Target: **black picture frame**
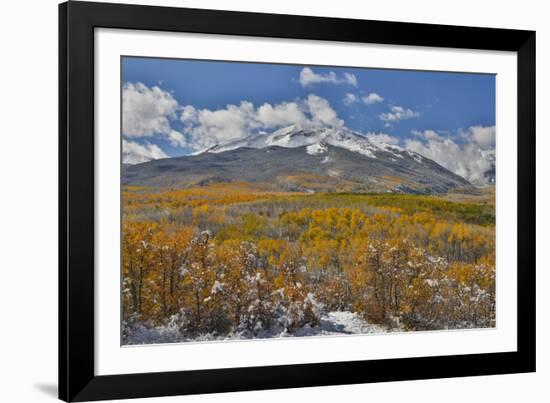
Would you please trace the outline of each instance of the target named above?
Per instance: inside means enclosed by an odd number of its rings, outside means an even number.
[[[534,31],[451,26],[222,11],[70,1],[59,5],[59,398],[66,401],[82,401],[329,385],[528,372],[535,371],[535,37]],[[334,41],[507,51],[517,52],[518,158],[518,246],[517,276],[518,283],[517,352],[513,352],[290,365],[98,376],[94,373],[94,28],[110,28]]]

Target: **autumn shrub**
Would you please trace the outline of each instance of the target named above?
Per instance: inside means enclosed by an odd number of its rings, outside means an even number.
[[[222,336],[234,333],[258,334],[275,326],[293,332],[304,326],[318,326],[324,314],[333,311],[353,311],[369,322],[403,330],[425,330],[473,327],[491,327],[495,325],[495,230],[488,217],[493,213],[486,204],[456,203],[428,196],[395,195],[319,194],[315,195],[277,194],[241,184],[151,193],[142,188],[125,191],[122,233],[122,270],[123,334],[139,334],[143,326],[151,329],[171,329],[190,339],[206,334]]]

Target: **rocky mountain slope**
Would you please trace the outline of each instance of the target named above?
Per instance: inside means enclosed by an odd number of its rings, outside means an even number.
[[[201,185],[213,182],[257,182],[282,190],[318,192],[323,191],[429,193],[443,193],[451,189],[472,187],[469,182],[422,155],[388,144],[378,142],[346,129],[323,128],[319,129],[305,129],[294,125],[268,134],[261,134],[249,139],[217,145],[194,155],[156,160],[123,168],[123,184],[168,187],[174,188]]]

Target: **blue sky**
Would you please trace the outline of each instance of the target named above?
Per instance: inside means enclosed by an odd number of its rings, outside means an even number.
[[[123,103],[123,136],[127,142],[151,148],[156,145],[168,157],[188,154],[212,143],[255,134],[259,131],[271,131],[285,125],[286,120],[280,116],[295,107],[303,111],[309,122],[317,120],[310,101],[323,102],[319,115],[335,114],[337,119],[322,121],[328,125],[337,124],[364,133],[385,133],[404,146],[406,142],[421,141],[425,146],[430,139],[421,133],[432,132],[449,139],[461,148],[472,139],[472,128],[495,128],[495,75],[480,74],[290,65],[125,57],[122,61]],[[266,103],[270,106],[271,115],[262,120],[258,118],[259,108]]]

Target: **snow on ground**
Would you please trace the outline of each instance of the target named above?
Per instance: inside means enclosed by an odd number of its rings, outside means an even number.
[[[180,333],[176,326],[164,326],[149,328],[142,325],[136,325],[124,328],[124,344],[154,344],[188,342],[196,342],[200,341],[254,339],[288,337],[305,337],[331,335],[340,335],[361,334],[384,333],[390,330],[382,326],[370,323],[358,316],[357,313],[346,311],[333,311],[335,312],[323,313],[319,324],[312,327],[308,325],[289,333],[283,326],[274,326],[269,329],[262,330],[255,334],[248,331],[234,332],[230,334],[222,336],[207,334],[191,338],[186,337]]]
[[[306,326],[295,331],[291,336],[295,336],[299,337],[304,336],[335,335],[342,334],[356,334],[379,333],[387,332],[387,329],[379,325],[372,324],[359,317],[357,313],[345,311],[335,311],[322,315],[320,323],[318,326],[312,327]]]

